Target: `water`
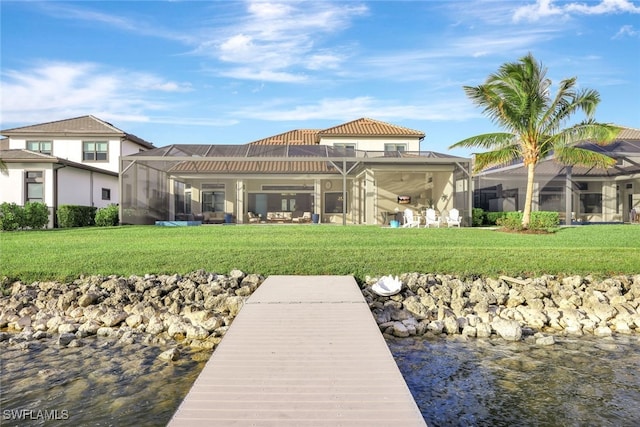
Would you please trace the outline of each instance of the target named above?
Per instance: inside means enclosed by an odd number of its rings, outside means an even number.
[[[640,419],[640,336],[605,338],[581,337],[577,338],[558,338],[558,342],[551,346],[540,346],[527,342],[510,343],[503,340],[470,340],[465,342],[454,339],[395,339],[387,342],[422,413],[429,426],[637,426]]]
[[[465,342],[453,338],[421,339],[392,339],[388,344],[429,426],[636,426],[640,417],[640,336],[612,338],[559,338],[555,345],[543,347],[527,342],[512,343],[496,339],[472,339]],[[105,338],[83,338],[84,347],[58,349],[54,340],[29,342],[26,349],[0,342],[0,426],[46,425],[101,426],[162,426],[168,422],[204,365],[209,353],[194,353],[184,350],[181,359],[176,362],[160,361],[157,357],[165,348],[136,344],[122,345]],[[40,416],[57,416],[59,420],[30,419]],[[34,411],[9,420],[21,410]]]
[[[54,340],[23,343],[18,346],[8,346],[7,341],[0,343],[0,426],[67,426],[162,426],[168,422],[202,369],[209,353],[191,353],[185,350],[178,362],[168,362],[157,359],[164,348],[139,344],[119,345],[115,341],[95,337],[83,338],[84,346],[75,348],[58,348]],[[26,344],[29,348],[20,348]]]

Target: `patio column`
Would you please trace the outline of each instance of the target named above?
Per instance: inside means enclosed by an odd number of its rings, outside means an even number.
[[[245,205],[244,200],[245,186],[243,180],[236,180],[236,205],[235,203],[236,211],[236,223],[240,224],[244,223],[244,217]]]
[[[378,205],[376,196],[377,192],[375,177],[373,171],[368,168],[365,173],[365,198],[364,202],[366,205],[366,215],[365,220],[367,224],[377,224]]]
[[[572,181],[571,183],[572,177],[572,166],[566,166],[565,191],[565,225],[572,225],[572,200],[573,196]]]

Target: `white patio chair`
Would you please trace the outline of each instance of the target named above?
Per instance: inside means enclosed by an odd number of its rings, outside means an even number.
[[[425,216],[425,228],[429,228],[432,224],[439,228],[440,226],[440,221],[434,209],[430,208],[431,209],[427,209]]]
[[[412,210],[408,208],[404,210],[404,222],[403,227],[418,227],[419,225],[419,219],[414,219],[414,214]]]
[[[451,209],[446,219],[446,220],[448,227],[455,225],[459,227],[460,227],[461,222],[461,218],[458,210],[454,208],[455,209]]]

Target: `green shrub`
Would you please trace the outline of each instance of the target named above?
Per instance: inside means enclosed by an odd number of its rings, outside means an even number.
[[[535,211],[531,213],[529,229],[544,229],[549,230],[558,227],[560,221],[558,212],[546,211]]]
[[[531,230],[551,230],[555,228],[559,225],[559,215],[557,212],[543,211],[532,211],[531,214],[528,229]],[[511,230],[516,231],[524,229],[522,225],[522,212],[506,212],[504,217],[498,219],[496,224],[507,230]]]
[[[20,228],[24,228],[25,224],[25,218],[24,209],[20,206],[15,203],[3,202],[5,203],[0,204],[0,229],[4,231],[12,231],[16,230]]]
[[[119,207],[114,204],[107,207],[103,208],[97,210],[95,217],[95,224],[98,226],[117,226],[119,223]]]
[[[505,217],[507,213],[508,212],[486,212],[485,215],[486,222],[484,222],[488,225],[499,225],[498,220]]]
[[[483,209],[481,208],[473,208],[472,211],[472,226],[477,227],[477,226],[481,226],[484,224],[485,220],[485,213]]]
[[[60,205],[57,211],[58,226],[62,228],[78,227],[91,226],[95,224],[94,220],[95,216],[96,208],[88,206],[66,205]]]
[[[49,210],[45,203],[38,202],[27,202],[24,207],[25,221],[25,225],[30,228],[35,229],[42,229],[48,224],[49,220]]]
[[[498,225],[504,229],[514,231],[518,231],[523,229],[522,222],[522,212],[498,212],[503,215],[496,218],[496,225]]]

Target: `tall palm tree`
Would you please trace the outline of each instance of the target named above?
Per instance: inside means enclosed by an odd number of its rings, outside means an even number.
[[[479,147],[490,151],[475,154],[474,171],[479,171],[491,166],[504,165],[521,159],[527,169],[527,188],[522,223],[526,229],[529,225],[533,194],[535,167],[540,160],[553,153],[556,160],[565,164],[576,164],[606,168],[615,164],[615,160],[605,155],[581,148],[576,145],[587,140],[603,145],[613,142],[621,128],[595,122],[593,116],[600,97],[597,91],[589,89],[577,90],[575,77],[562,80],[555,96],[551,96],[550,90],[552,82],[546,76],[546,69],[529,53],[517,62],[503,64],[496,73],[490,75],[483,84],[475,87],[463,86],[464,91],[474,104],[484,108],[483,113],[505,131],[474,136],[455,143],[449,148],[470,147]],[[582,110],[587,116],[585,121],[567,128],[562,128],[573,114]]]

